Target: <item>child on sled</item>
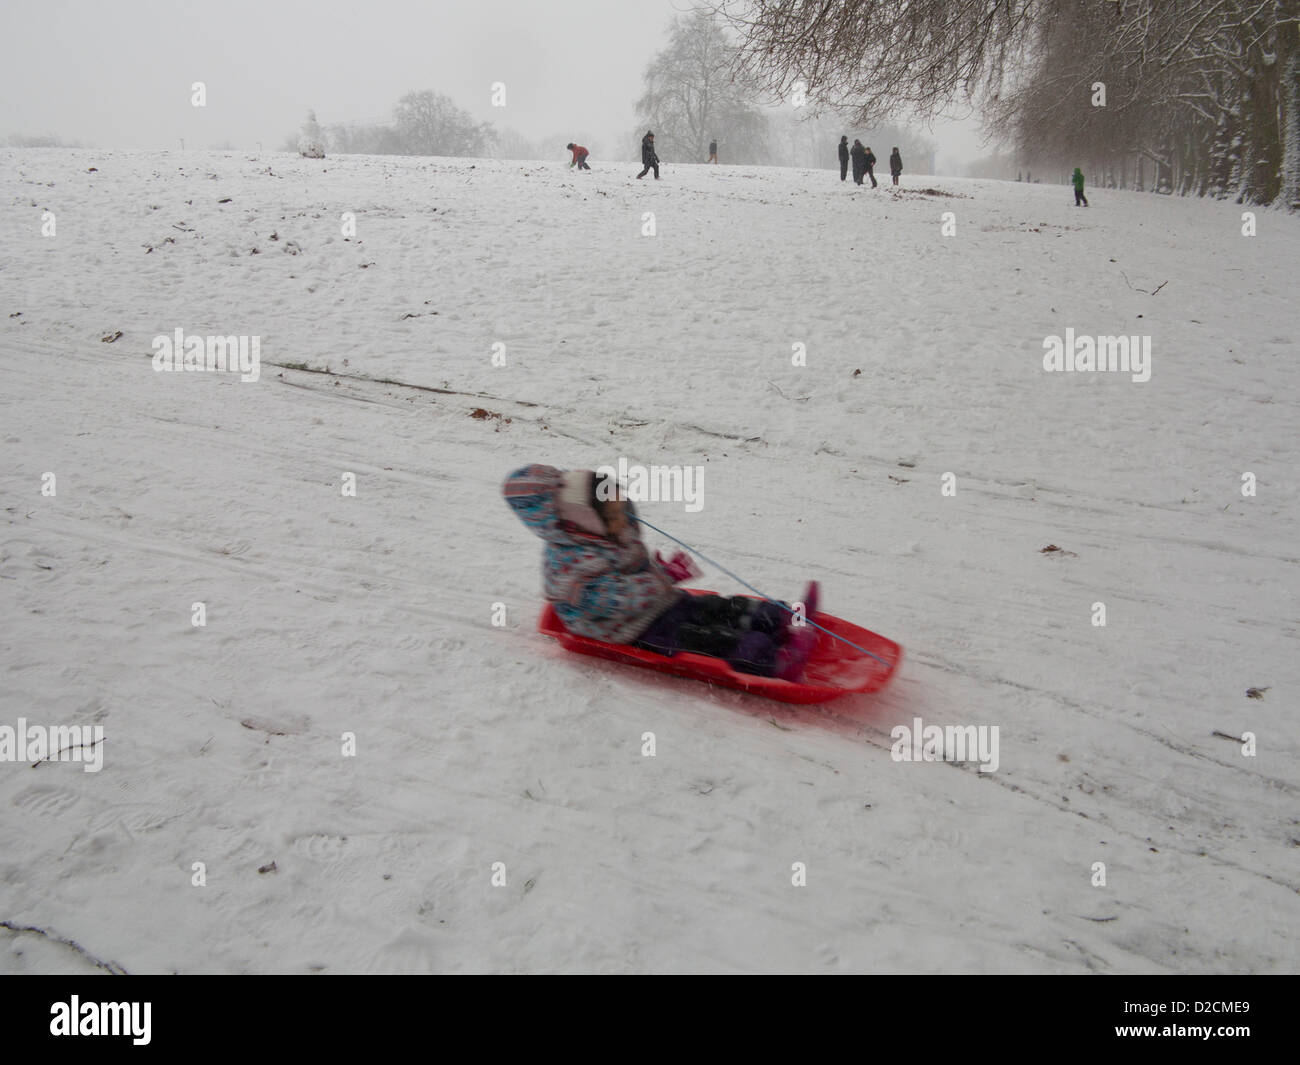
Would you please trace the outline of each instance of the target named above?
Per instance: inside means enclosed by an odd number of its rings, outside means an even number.
[[[725,659],[734,671],[798,681],[816,640],[814,628],[794,625],[792,613],[773,602],[741,596],[692,595],[675,585],[699,574],[685,553],[651,559],[640,536],[634,504],[621,497],[616,483],[589,470],[561,471],[553,467],[534,464],[512,472],[502,488],[507,502],[529,529],[546,541],[543,560],[544,592],[564,626],[575,634],[607,642],[624,643],[670,657],[681,650]],[[813,582],[805,596],[805,617],[813,617],[818,590]]]

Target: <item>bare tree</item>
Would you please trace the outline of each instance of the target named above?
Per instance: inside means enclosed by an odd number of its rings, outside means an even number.
[[[1000,84],[1008,63],[1022,54],[1033,10],[1042,6],[1041,0],[852,0],[723,0],[715,10],[727,19],[740,37],[737,68],[770,93],[783,98],[800,86],[819,101],[852,110],[857,125],[868,125],[890,115],[911,113],[928,118],[959,96],[973,97],[980,89]]]
[[[456,107],[449,97],[427,91],[409,93],[401,98],[394,111],[395,129],[405,155],[476,156],[483,155],[493,136],[491,124],[476,122],[470,114]]]
[[[656,147],[664,158],[705,163],[709,141],[716,138],[730,162],[766,162],[767,120],[757,102],[761,96],[746,79],[733,73],[737,50],[710,14],[699,10],[671,22],[668,46],[654,57],[644,74],[645,92],[636,104],[639,117],[656,133]]]

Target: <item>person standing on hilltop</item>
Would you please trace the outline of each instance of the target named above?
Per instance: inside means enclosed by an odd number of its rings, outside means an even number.
[[[840,164],[841,176],[841,182],[846,179],[848,167],[850,159],[850,151],[847,136],[842,136],[838,148],[838,156]]]
[[[709,157],[708,162],[714,164],[718,164],[717,153],[717,149],[718,147],[716,138],[711,140],[709,147]]]
[[[1087,208],[1088,202],[1084,193],[1084,176],[1080,168],[1076,166],[1071,179],[1075,194],[1075,206],[1081,205]]]
[[[648,131],[642,141],[642,152],[643,170],[636,177],[641,180],[653,168],[656,181],[660,178],[659,169],[659,161],[655,149],[653,132]]]
[[[893,185],[898,185],[900,176],[902,171],[902,162],[900,153],[898,147],[895,146],[892,151],[889,162]]]
[[[859,140],[855,139],[850,154],[852,159],[853,177],[855,184],[862,185],[866,167],[866,159],[867,151]]]

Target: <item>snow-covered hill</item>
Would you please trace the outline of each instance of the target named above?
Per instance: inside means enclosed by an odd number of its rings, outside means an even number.
[[[552,163],[81,151],[0,151],[6,209],[0,214],[0,726],[103,725],[103,765],[0,763],[0,971],[258,972],[425,971],[1285,972],[1300,968],[1300,828],[1297,490],[1300,219],[1266,211],[1243,237],[1242,207],[1096,189],[1080,210],[1066,187],[904,177],[903,188],[856,189],[832,172],[695,166],[636,182],[634,164],[576,174]],[[505,473],[530,461],[589,467],[616,462],[704,466],[704,508],[644,503],[647,517],[778,597],[820,578],[827,610],[895,638],[908,650],[900,676],[884,693],[802,710],[566,654],[537,634],[540,547],[499,498]],[[260,337],[260,378],[153,370],[154,337],[184,334]],[[1150,336],[1151,374],[1044,372],[1044,339],[1066,333]],[[924,725],[998,727],[999,767],[891,759],[892,728]],[[740,591],[713,572],[697,585]]]

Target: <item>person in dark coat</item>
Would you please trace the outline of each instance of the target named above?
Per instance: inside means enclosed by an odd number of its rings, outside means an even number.
[[[643,170],[636,177],[641,180],[653,168],[656,181],[660,178],[659,169],[659,161],[655,150],[653,133],[648,131],[642,141],[642,150]]]
[[[873,189],[879,186],[874,176],[874,166],[877,160],[868,145],[865,149],[865,156],[864,163],[866,175],[870,177]]]
[[[898,180],[902,170],[902,162],[899,150],[895,145],[892,151],[889,162],[893,185],[898,185]]]
[[[840,164],[841,176],[841,182],[846,179],[847,172],[850,159],[850,151],[847,136],[842,136],[841,140],[838,147],[838,156]]]
[[[710,141],[709,150],[709,156],[708,163],[717,164],[717,143],[716,138]]]
[[[850,153],[852,160],[854,182],[859,185],[863,184],[863,179],[866,169],[866,159],[867,151],[859,140],[855,139]]]

